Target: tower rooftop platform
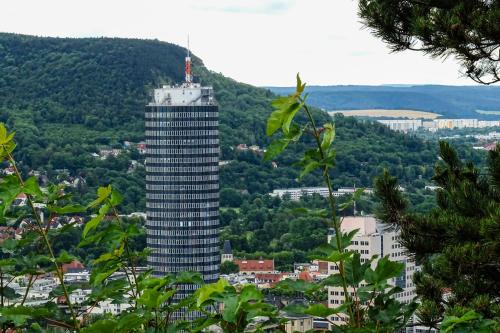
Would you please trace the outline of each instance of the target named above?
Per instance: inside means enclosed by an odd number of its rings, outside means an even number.
[[[154,90],[153,100],[148,104],[151,106],[185,106],[208,105],[216,105],[216,101],[214,95],[213,88],[209,86],[202,86],[198,83],[182,83],[184,84],[171,86],[165,85],[162,87]]]

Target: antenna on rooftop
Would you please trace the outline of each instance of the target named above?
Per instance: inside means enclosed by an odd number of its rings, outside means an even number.
[[[185,59],[185,82],[188,84],[192,83],[191,64],[190,50],[189,39],[189,35],[188,33],[187,48],[187,55]]]

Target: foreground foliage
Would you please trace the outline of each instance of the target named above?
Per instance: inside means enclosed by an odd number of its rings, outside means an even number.
[[[500,2],[496,0],[489,1],[479,0],[438,1],[424,0],[411,0],[407,1],[391,0],[360,0],[359,5],[359,13],[364,22],[374,33],[378,37],[385,41],[394,51],[411,50],[422,51],[435,57],[455,56],[460,62],[465,74],[473,80],[479,83],[491,84],[500,81],[500,71],[499,67],[500,55]]]
[[[440,188],[437,192],[437,207],[429,214],[417,214],[410,211],[407,202],[399,190],[397,180],[387,172],[376,181],[376,191],[383,204],[378,214],[382,220],[401,231],[401,243],[414,255],[422,267],[422,271],[415,275],[417,292],[424,302],[419,312],[422,322],[431,327],[437,327],[446,313],[452,315],[456,319],[444,321],[442,325],[459,326],[467,322],[485,318],[498,320],[500,316],[498,275],[500,277],[500,238],[500,144],[495,149],[489,152],[488,167],[485,173],[470,163],[464,164],[447,142],[440,142],[441,161],[436,167],[434,180]]]

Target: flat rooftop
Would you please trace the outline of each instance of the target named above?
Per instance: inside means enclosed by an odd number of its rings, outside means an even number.
[[[198,83],[184,83],[181,85],[175,85],[173,86],[165,85],[160,88],[154,89],[153,100],[147,105],[152,106],[180,106],[213,105],[217,105],[214,95],[213,87],[209,86],[202,86]]]

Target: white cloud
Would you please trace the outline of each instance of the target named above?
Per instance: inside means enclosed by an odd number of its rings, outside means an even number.
[[[238,80],[256,85],[292,85],[296,71],[310,84],[372,84],[399,83],[472,84],[470,80],[461,77],[458,73],[459,67],[452,58],[445,61],[431,59],[422,54],[409,51],[392,55],[383,42],[370,35],[369,31],[362,28],[356,15],[357,1],[349,0],[203,0],[145,0],[141,1],[125,0],[72,0],[18,0],[1,3],[0,8],[0,31],[49,36],[78,37],[101,36],[157,39],[184,45],[189,33],[193,52],[203,59],[208,68]]]

